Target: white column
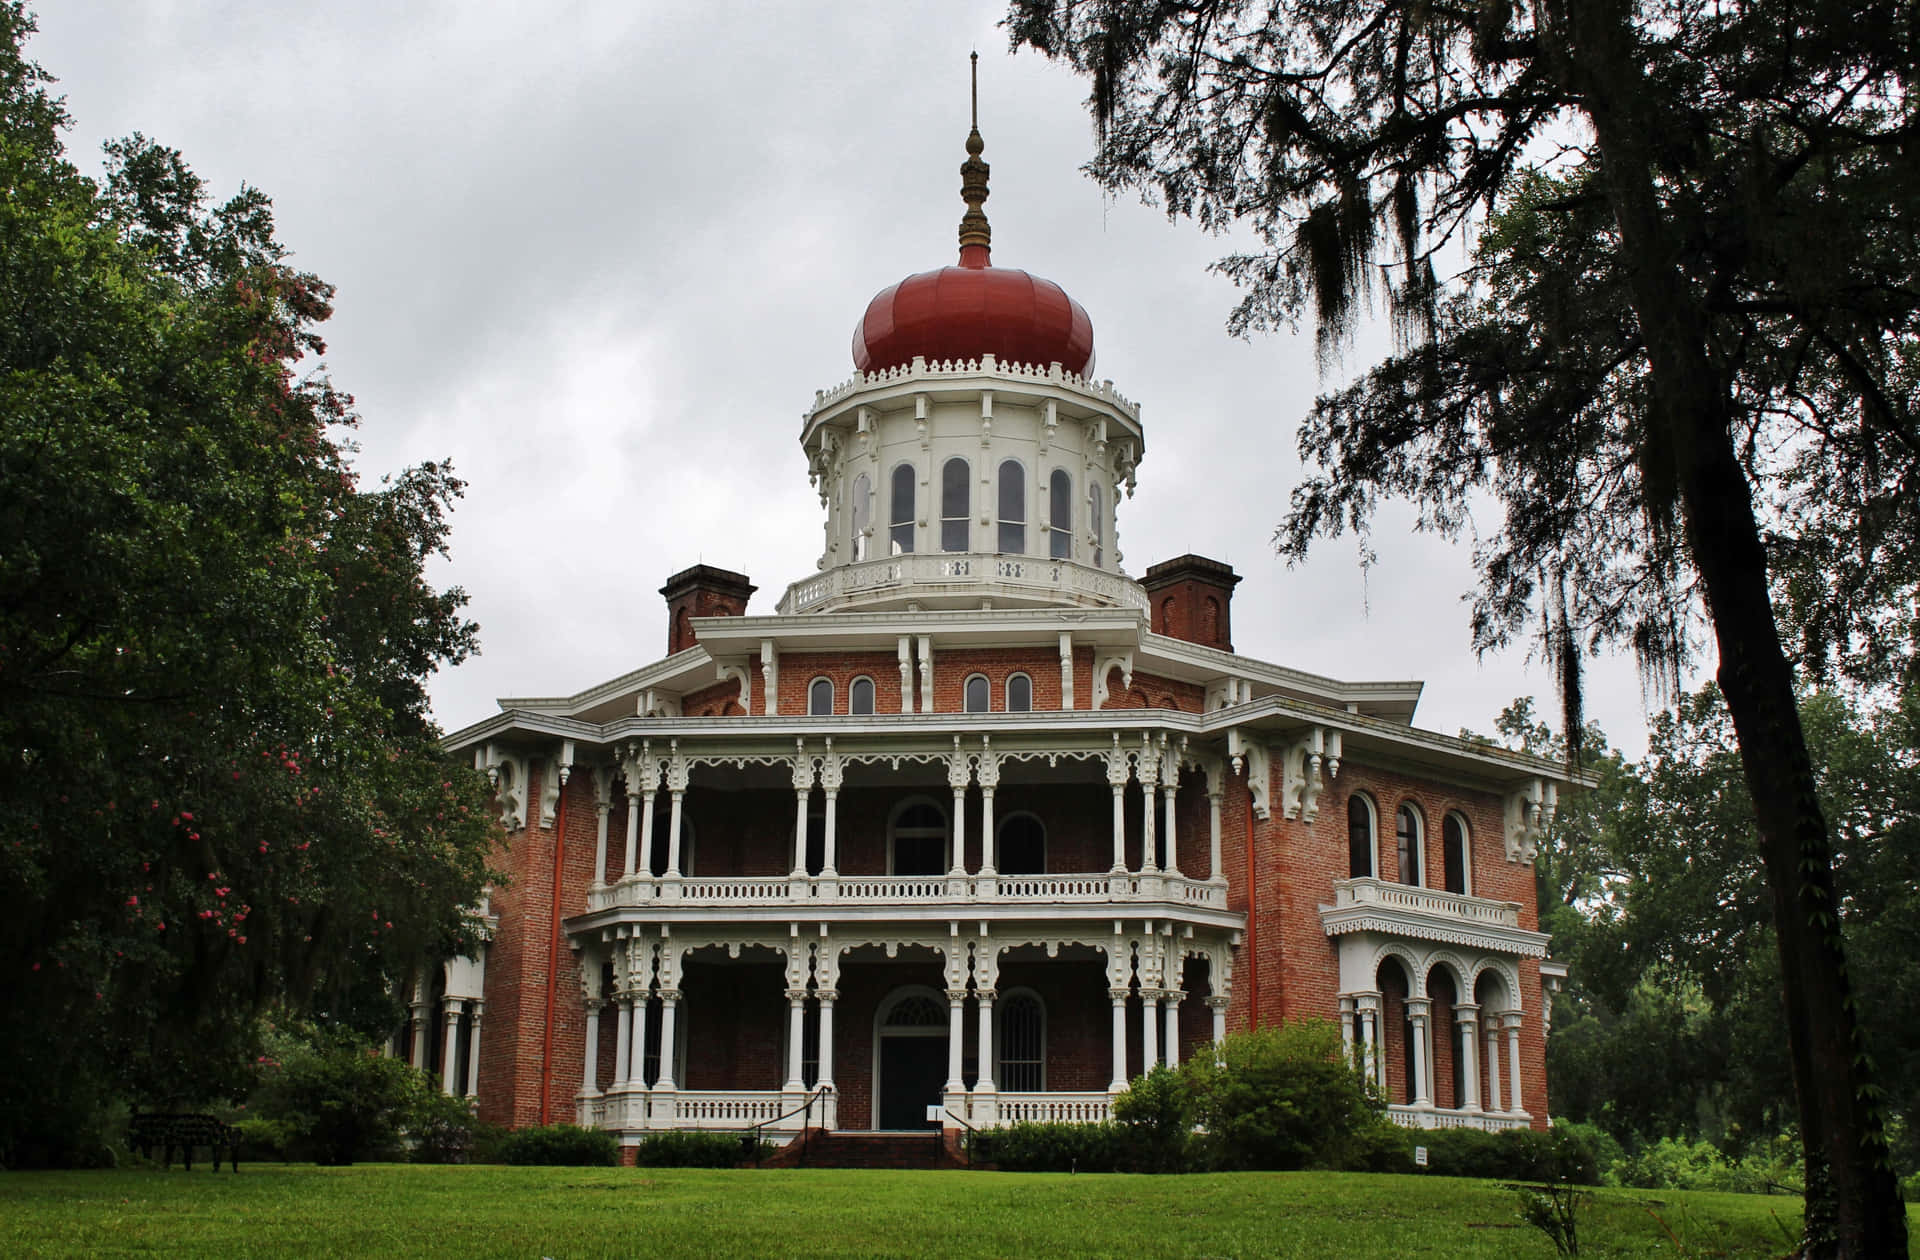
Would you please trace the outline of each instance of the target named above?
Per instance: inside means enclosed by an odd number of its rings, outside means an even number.
[[[1354,1062],[1355,1031],[1355,999],[1350,995],[1340,995],[1338,999],[1343,1059],[1350,1064]]]
[[[1209,995],[1205,1000],[1212,1016],[1212,1042],[1217,1045],[1224,1041],[1226,1034],[1226,1014],[1230,999],[1225,995]]]
[[[995,873],[994,796],[994,786],[982,784],[982,850],[980,874],[991,875]]]
[[[996,1084],[993,1075],[993,1008],[998,994],[993,989],[978,989],[976,995],[978,1010],[977,1048],[978,1072],[975,1092],[995,1092]]]
[[[466,1094],[469,1098],[476,1098],[479,1073],[482,1020],[484,1011],[484,1002],[476,999],[471,1004],[471,1017],[468,1044],[468,1054]]]
[[[832,877],[836,875],[836,836],[837,828],[836,813],[837,791],[829,788],[824,791],[824,841],[822,877]]]
[[[1179,1006],[1185,994],[1179,990],[1165,990],[1162,995],[1162,1008],[1164,1015],[1164,1056],[1166,1064],[1170,1069],[1179,1065]]]
[[[898,640],[898,656],[901,692],[901,713],[908,714],[914,711],[913,663],[911,645],[912,641],[909,636],[900,636]]]
[[[1209,811],[1209,881],[1224,885],[1225,880],[1222,868],[1222,830],[1221,817],[1223,786],[1216,782],[1217,775],[1210,771],[1208,789]]]
[[[1156,768],[1144,753],[1140,764],[1140,778],[1143,790],[1143,834],[1141,870],[1143,874],[1157,872],[1159,868],[1156,851],[1157,845],[1158,780]]]
[[[1176,814],[1176,798],[1178,774],[1178,764],[1176,760],[1170,766],[1163,785],[1164,817],[1163,833],[1165,838],[1166,853],[1165,870],[1168,875],[1177,877],[1180,873],[1178,866]]]
[[[1427,1040],[1427,1032],[1430,1004],[1426,999],[1408,999],[1406,1003],[1408,1019],[1411,1025],[1413,1078],[1411,1094],[1413,1105],[1427,1107],[1432,1106],[1432,1095]]]
[[[623,877],[630,877],[635,873],[640,822],[640,798],[630,785],[627,795],[628,811],[623,868]],[[648,798],[649,809],[651,802],[651,794]]]
[[[1462,1057],[1461,1074],[1465,1097],[1456,1101],[1463,1111],[1480,1111],[1479,1072],[1477,1060],[1477,1030],[1478,1006],[1469,1003],[1456,1006],[1456,1019],[1459,1031],[1458,1040]]]
[[[1125,838],[1124,797],[1125,785],[1123,781],[1112,785],[1112,836],[1113,858],[1112,873],[1117,874],[1125,873],[1126,868],[1124,858]]]
[[[420,1001],[413,1004],[413,1029],[410,1064],[417,1069],[425,1070],[429,1063],[428,1039],[429,1035],[428,1023],[432,1008],[430,1002]]]
[[[631,1039],[631,1061],[625,1072],[628,1089],[645,1089],[645,1053],[646,1033],[649,1016],[650,993],[644,985],[633,993],[631,1017],[632,1032]]]
[[[789,1002],[788,1065],[786,1084],[782,1087],[787,1091],[797,1093],[805,1091],[803,1072],[804,1042],[804,1013],[807,994],[804,989],[789,989],[786,994]]]
[[[655,1089],[670,1091],[678,1088],[673,1078],[677,1004],[681,996],[679,991],[671,989],[662,989],[659,994],[663,1006],[661,1024],[661,1034],[658,1076]]]
[[[1112,1077],[1109,1090],[1116,1093],[1126,1088],[1127,1084],[1125,1032],[1126,1028],[1126,1010],[1129,993],[1128,989],[1115,987],[1109,990],[1112,1007]]]
[[[1143,1072],[1150,1072],[1159,1062],[1158,1044],[1159,1022],[1156,1006],[1158,992],[1143,986],[1139,989],[1142,1006],[1142,1040]]]
[[[964,875],[964,847],[966,810],[965,805],[967,782],[969,773],[963,762],[959,769],[950,769],[949,780],[953,790],[952,825],[950,831],[952,849],[949,876],[958,878]]]
[[[595,886],[602,886],[606,883],[607,854],[611,805],[610,801],[596,801],[597,827],[596,838],[594,882]]]
[[[834,1008],[838,995],[835,989],[819,989],[816,993],[819,1004],[819,1052],[818,1086],[828,1088],[833,1086],[834,1024]]]
[[[805,788],[795,787],[796,807],[794,827],[794,856],[791,878],[800,879],[806,877],[806,851],[808,806],[811,789],[810,785]]]
[[[1520,1012],[1509,1012],[1504,1019],[1508,1053],[1508,1084],[1510,1105],[1509,1110],[1515,1114],[1523,1111],[1519,1036],[1521,1023]]]
[[[1487,1099],[1488,1111],[1501,1112],[1500,1017],[1496,1014],[1490,1015],[1485,1023],[1484,1034],[1485,1039],[1487,1082]]]
[[[462,1001],[455,998],[443,998],[443,1019],[444,1023],[443,1044],[442,1089],[446,1094],[455,1094],[456,1088],[458,1027],[461,1015]]]
[[[944,1088],[947,1094],[964,1093],[963,1067],[964,1003],[967,995],[965,989],[948,989],[947,994],[950,1006],[948,1078]]]
[[[616,1021],[616,1048],[610,1090],[617,1091],[626,1087],[630,1080],[632,1014],[634,1003],[631,993],[620,993],[614,1000],[614,1017]],[[590,1088],[597,1086],[598,1028],[598,1011],[590,1008],[586,1050],[588,1082]]]
[[[1378,1039],[1379,1033],[1379,999],[1377,994],[1361,994],[1356,999],[1363,1071],[1367,1078],[1384,1096],[1384,1082],[1382,1076]]]
[[[644,869],[646,873],[651,874],[651,853],[654,813],[655,790],[648,789],[642,792],[640,814],[640,825],[639,860],[641,864],[638,868],[630,858],[628,865],[628,875]],[[630,845],[629,854],[633,853]]]
[[[676,788],[671,791],[669,848],[667,870],[667,879],[679,879],[681,874],[681,840],[684,790]]]
[[[1063,631],[1059,633],[1059,648],[1061,679],[1061,710],[1072,710],[1075,706],[1073,664],[1072,653],[1073,649],[1071,632]]]

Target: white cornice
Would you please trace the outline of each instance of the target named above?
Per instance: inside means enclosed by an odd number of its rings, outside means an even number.
[[[1550,938],[1546,934],[1515,927],[1473,924],[1405,909],[1392,909],[1370,904],[1336,908],[1323,905],[1319,908],[1324,930],[1329,937],[1362,932],[1443,943],[1495,953],[1534,958],[1544,958]]]

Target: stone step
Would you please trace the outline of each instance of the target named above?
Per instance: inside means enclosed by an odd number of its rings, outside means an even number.
[[[797,1166],[860,1169],[930,1169],[962,1166],[946,1151],[940,1132],[912,1133],[883,1133],[815,1130],[797,1137],[768,1161],[768,1166]]]

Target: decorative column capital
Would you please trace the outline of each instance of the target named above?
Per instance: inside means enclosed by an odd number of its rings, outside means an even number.
[[[657,991],[657,996],[665,1003],[676,1003],[682,998],[682,992],[676,988],[667,988],[663,987]]]
[[[824,1005],[836,1002],[840,996],[838,990],[833,988],[821,988],[815,990],[815,997]]]
[[[951,1005],[958,1005],[964,1002],[969,995],[969,990],[962,988],[951,988],[945,991]]]
[[[476,1025],[483,1019],[485,1005],[484,1001],[479,999],[475,999],[471,1002],[470,1013]]]
[[[1210,995],[1204,997],[1203,1001],[1208,1008],[1216,1011],[1228,1009],[1231,1000],[1229,995]]]
[[[810,994],[803,988],[790,988],[785,991],[788,1001],[795,1005],[803,1004]]]
[[[1517,1011],[1510,1011],[1501,1016],[1497,1017],[1502,1026],[1510,1033],[1517,1033],[1522,1025],[1522,1014]]]
[[[1477,1022],[1481,1008],[1477,1004],[1469,1003],[1456,1004],[1454,1009],[1456,1022],[1463,1025],[1470,1024]]]
[[[1182,989],[1164,989],[1160,991],[1159,996],[1162,1001],[1169,1001],[1177,1005],[1185,999],[1187,995]]]
[[[997,1000],[997,990],[991,987],[975,988],[974,996],[982,1002],[991,1002]]]
[[[1126,1002],[1132,995],[1131,989],[1122,987],[1111,987],[1108,991],[1111,999],[1116,1003]]]
[[[1405,1008],[1407,1016],[1410,1020],[1425,1020],[1431,1013],[1431,1003],[1429,999],[1419,998],[1410,998],[1405,1001]]]
[[[596,997],[588,997],[584,1003],[585,1009],[589,1015],[598,1015],[607,1004],[606,1000]]]

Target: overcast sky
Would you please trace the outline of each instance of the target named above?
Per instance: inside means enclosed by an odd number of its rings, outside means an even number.
[[[1554,712],[1551,672],[1522,646],[1476,661],[1467,632],[1468,547],[1409,532],[1403,509],[1382,512],[1367,574],[1351,537],[1327,542],[1292,571],[1274,556],[1270,538],[1299,472],[1293,432],[1319,389],[1310,335],[1235,341],[1223,331],[1235,290],[1206,269],[1231,243],[1132,202],[1106,200],[1079,169],[1093,147],[1083,82],[1032,54],[1008,55],[997,3],[332,3],[40,0],[31,56],[59,78],[75,123],[69,149],[93,170],[101,141],[138,130],[181,151],[219,197],[249,183],[269,193],[296,263],[338,286],[327,367],[359,403],[363,474],[449,456],[470,486],[453,519],[452,556],[433,576],[468,590],[484,654],[434,681],[435,713],[450,730],[487,716],[497,696],[570,694],[659,657],[666,621],[657,588],[671,572],[700,561],[746,572],[760,588],[749,611],[768,613],[786,585],[815,571],[822,517],[796,436],[812,394],[851,375],[850,332],[872,294],[908,274],[955,261],[969,51],[978,48],[995,260],[1061,283],[1092,315],[1099,375],[1142,404],[1147,450],[1118,527],[1128,573],[1190,550],[1230,562],[1245,578],[1235,597],[1234,644],[1244,654],[1345,679],[1425,679],[1420,726],[1487,730],[1509,699],[1532,693]],[[1594,666],[1587,709],[1634,756],[1645,746],[1641,692],[1630,660]]]

